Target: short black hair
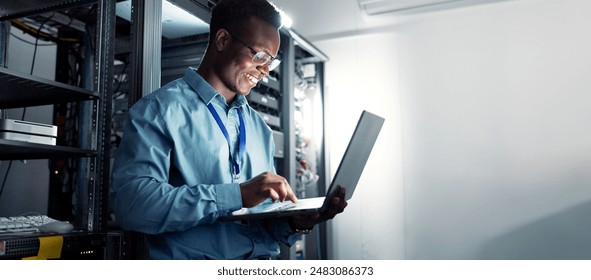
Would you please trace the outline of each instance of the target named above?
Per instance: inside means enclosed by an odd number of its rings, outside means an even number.
[[[213,8],[210,23],[210,35],[215,34],[221,27],[238,34],[242,33],[241,27],[253,16],[255,16],[263,20],[278,29],[282,27],[281,19],[281,15],[275,5],[266,0],[220,0],[218,4]]]

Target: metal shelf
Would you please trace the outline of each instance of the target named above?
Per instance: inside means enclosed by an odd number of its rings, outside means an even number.
[[[63,102],[72,102],[99,99],[98,95],[92,91],[65,84],[11,70],[7,68],[0,68],[0,101],[0,109],[26,107],[48,105]]]
[[[12,160],[35,159],[61,158],[82,157],[92,157],[97,155],[97,152],[93,150],[68,147],[39,144],[19,141],[0,139],[0,160]]]
[[[27,16],[41,13],[49,11],[53,11],[67,8],[96,2],[96,0],[66,0],[68,1],[60,0],[21,0],[17,1],[0,1],[0,20],[7,20]]]

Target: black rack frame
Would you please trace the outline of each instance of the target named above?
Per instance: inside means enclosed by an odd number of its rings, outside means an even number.
[[[92,4],[96,4],[96,20],[93,26],[94,32],[92,53],[86,59],[94,60],[94,66],[88,73],[92,80],[92,90],[85,89],[13,71],[5,68],[0,68],[0,109],[26,107],[73,102],[90,102],[84,103],[85,127],[81,132],[81,138],[86,139],[87,143],[80,144],[82,148],[47,145],[0,139],[0,160],[44,159],[65,158],[79,158],[82,163],[79,167],[84,177],[76,186],[79,211],[74,220],[76,232],[63,237],[73,242],[64,242],[63,252],[72,252],[64,258],[85,258],[75,253],[89,247],[95,248],[100,255],[94,255],[94,257],[104,258],[105,239],[107,234],[108,200],[108,187],[110,168],[110,138],[113,79],[114,34],[115,30],[115,10],[116,0],[26,0],[22,1],[1,1],[0,6],[0,25],[11,19],[32,16],[45,12]],[[19,243],[19,238],[24,242],[34,237],[24,235],[21,237],[0,237],[0,242]],[[0,37],[0,48],[4,48],[4,43]],[[0,65],[3,65],[3,58],[0,58]],[[4,252],[6,256],[12,252]]]
[[[0,21],[8,20],[37,14],[49,11],[53,11],[96,2],[96,0],[66,0],[68,1],[60,0],[20,0],[18,1],[3,1],[0,5]]]

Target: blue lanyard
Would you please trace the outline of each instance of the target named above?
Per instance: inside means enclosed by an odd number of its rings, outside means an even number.
[[[246,142],[246,134],[244,122],[242,112],[240,108],[237,109],[238,114],[239,118],[239,149],[237,157],[234,158],[232,155],[232,147],[230,138],[227,130],[224,124],[220,118],[218,114],[210,102],[207,106],[217,123],[221,131],[225,137],[227,141],[229,149],[229,154],[232,162],[233,162],[235,174],[234,173],[235,179],[239,179],[240,169],[240,165],[242,158],[244,154]]]

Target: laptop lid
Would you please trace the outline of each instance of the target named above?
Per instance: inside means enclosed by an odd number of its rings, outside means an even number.
[[[323,207],[328,207],[332,198],[337,195],[339,185],[347,189],[345,200],[351,199],[354,193],[355,189],[364,169],[385,120],[381,117],[365,110],[364,110],[361,115],[351,138],[327,192]]]

